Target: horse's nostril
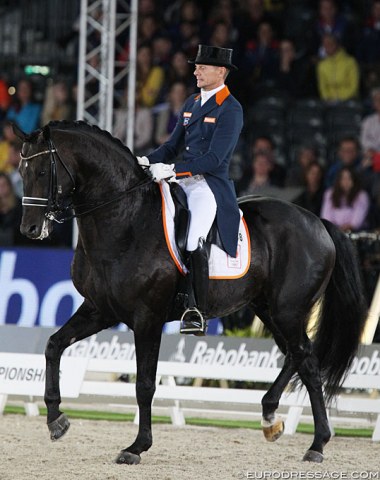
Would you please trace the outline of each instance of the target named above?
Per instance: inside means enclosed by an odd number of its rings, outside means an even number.
[[[27,226],[20,225],[20,232],[24,235],[29,236],[27,237],[32,237],[36,235],[38,228],[37,230],[37,225],[33,224],[35,225]]]

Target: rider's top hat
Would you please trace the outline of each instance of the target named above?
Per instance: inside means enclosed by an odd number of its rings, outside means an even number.
[[[204,45],[199,45],[197,55],[195,60],[188,60],[189,63],[201,64],[206,65],[222,66],[227,68],[231,70],[237,70],[236,66],[232,64],[232,56],[233,50],[228,48],[224,48]]]

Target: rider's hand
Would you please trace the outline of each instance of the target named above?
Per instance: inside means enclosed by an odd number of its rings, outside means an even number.
[[[153,164],[149,167],[151,175],[152,176],[154,181],[158,183],[161,181],[166,179],[166,180],[170,179],[175,178],[176,174],[174,168],[174,164],[155,163],[157,164]]]
[[[150,163],[148,158],[145,156],[143,156],[141,157],[138,156],[136,157],[139,165],[143,167],[149,167]]]

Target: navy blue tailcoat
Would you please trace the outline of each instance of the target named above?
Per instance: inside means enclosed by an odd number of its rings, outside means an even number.
[[[215,197],[217,208],[216,218],[218,230],[225,250],[232,257],[236,257],[238,232],[240,217],[233,181],[229,177],[229,164],[243,126],[243,113],[241,105],[230,93],[226,86],[213,96],[201,107],[201,100],[200,95],[192,95],[185,102],[180,114],[175,128],[169,140],[147,156],[151,163],[175,163],[175,167],[177,178],[202,174],[207,182]],[[178,162],[178,155],[182,153],[182,158]]]

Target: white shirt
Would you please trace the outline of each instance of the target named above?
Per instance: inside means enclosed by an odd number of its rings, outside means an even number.
[[[362,148],[365,150],[371,149],[375,151],[380,152],[380,116],[377,112],[368,116],[363,120],[361,130],[360,141],[361,139]]]
[[[223,89],[225,86],[223,83],[222,85],[212,90],[208,91],[201,89],[201,106],[202,106],[214,95],[219,91]]]

